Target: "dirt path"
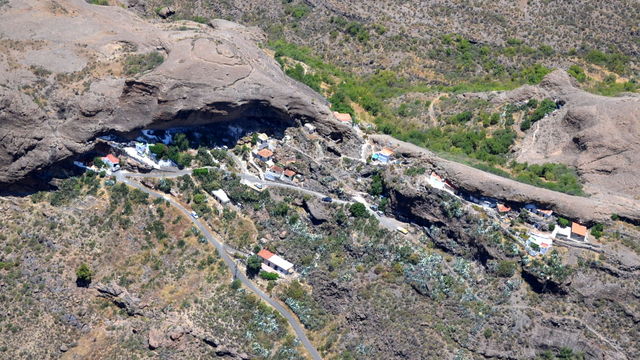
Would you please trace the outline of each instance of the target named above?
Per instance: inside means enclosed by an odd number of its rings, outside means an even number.
[[[438,103],[440,102],[440,98],[444,94],[440,93],[432,100],[429,106],[428,111],[430,122],[429,126],[437,126],[437,119],[435,113],[434,106]]]

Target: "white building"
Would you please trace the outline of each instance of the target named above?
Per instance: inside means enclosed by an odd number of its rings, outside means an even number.
[[[230,200],[226,193],[221,189],[219,189],[212,192],[213,196],[222,204],[226,204],[230,202]]]
[[[263,249],[258,252],[258,256],[263,259],[263,265],[268,266],[267,271],[269,271],[268,268],[270,268],[285,275],[293,273],[293,264],[265,249]]]
[[[107,166],[110,171],[115,171],[119,169],[120,168],[119,164],[120,160],[112,154],[108,154],[107,156],[101,158],[102,162]]]

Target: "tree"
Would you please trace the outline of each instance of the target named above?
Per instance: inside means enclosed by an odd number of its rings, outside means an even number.
[[[93,274],[91,270],[87,264],[83,263],[82,263],[77,270],[76,273],[77,278],[76,281],[77,286],[82,287],[86,287],[91,283]]]
[[[256,255],[251,255],[247,260],[247,274],[249,277],[253,277],[260,272],[262,261],[260,257]]]
[[[384,182],[381,175],[379,173],[375,173],[377,174],[373,175],[371,184],[369,189],[369,193],[374,196],[380,195],[383,193],[384,189]]]
[[[368,213],[365,205],[361,203],[357,202],[355,202],[350,206],[349,210],[352,216],[360,218],[364,218],[368,216]]]
[[[189,141],[187,137],[184,133],[179,133],[174,136],[173,140],[173,144],[181,151],[186,151],[189,147]]]
[[[158,185],[158,189],[163,192],[168,193],[170,192],[173,185],[173,181],[169,179],[164,179],[164,178],[160,180]]]
[[[149,151],[154,154],[155,154],[158,159],[162,159],[166,156],[168,151],[168,147],[165,145],[161,143],[156,143],[158,144],[150,145],[149,147]]]

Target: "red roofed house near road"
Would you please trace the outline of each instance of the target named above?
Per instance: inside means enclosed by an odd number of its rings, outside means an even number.
[[[101,158],[104,164],[108,166],[111,171],[114,171],[119,169],[119,159],[112,154],[108,154],[107,156]]]
[[[265,162],[269,161],[273,155],[273,152],[270,150],[265,148],[255,153],[256,158],[257,158],[262,161]]]
[[[497,209],[499,213],[506,213],[512,210],[511,209],[509,206],[502,204],[497,204]]]
[[[587,229],[586,227],[577,223],[573,222],[571,225],[571,233],[570,235],[571,239],[579,241],[586,241]]]
[[[266,249],[263,249],[258,252],[258,256],[263,259],[263,268],[265,264],[269,268],[273,269],[285,275],[291,274],[293,271],[293,264],[285,260],[279,256],[274,254]]]

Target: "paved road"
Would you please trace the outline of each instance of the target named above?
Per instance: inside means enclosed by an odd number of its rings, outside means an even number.
[[[316,191],[290,184],[266,180],[263,180],[253,175],[242,173],[241,174],[237,174],[240,178],[253,183],[265,186],[284,188],[293,190],[308,194],[309,195],[320,198],[329,197],[328,195]],[[152,178],[173,178],[182,176],[188,174],[192,174],[192,170],[178,170],[174,171],[154,171],[147,173],[139,173],[119,172],[127,175],[125,177]],[[332,199],[332,202],[340,204],[348,204],[353,202],[336,199]]]
[[[315,348],[308,339],[303,328],[299,323],[295,316],[289,312],[286,308],[266,294],[250,281],[228,254],[225,245],[218,241],[208,229],[198,220],[191,217],[189,211],[179,203],[172,198],[164,194],[153,191],[138,183],[130,181],[127,177],[132,174],[120,172],[116,172],[116,178],[121,182],[138,189],[154,197],[162,198],[168,201],[194,223],[209,242],[215,246],[220,256],[235,278],[240,280],[244,285],[279,312],[289,323],[293,329],[296,335],[311,357],[315,360],[322,360],[322,358]]]

